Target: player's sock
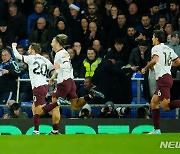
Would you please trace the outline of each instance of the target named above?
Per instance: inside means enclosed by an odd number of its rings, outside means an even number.
[[[58,131],[59,129],[58,124],[53,124],[53,129],[54,131]]]
[[[160,110],[158,109],[153,109],[152,111],[152,115],[154,127],[154,129],[160,129]]]
[[[40,117],[40,115],[36,114],[34,116],[34,130],[39,131]]]
[[[59,105],[56,103],[51,103],[53,104],[49,104],[45,106],[42,108],[45,112],[49,112],[57,106]]]
[[[175,100],[171,102],[167,105],[169,106],[170,110],[172,110],[176,108],[180,108],[180,100]]]

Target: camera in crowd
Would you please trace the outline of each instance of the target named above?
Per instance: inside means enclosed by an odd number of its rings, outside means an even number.
[[[104,113],[112,112],[114,108],[114,106],[113,102],[109,101],[105,103],[104,109]]]
[[[91,118],[92,116],[91,112],[91,108],[89,104],[86,104],[86,106],[85,104],[79,114],[79,118]]]
[[[118,111],[119,116],[127,115],[131,113],[131,108],[129,107],[120,107],[122,106],[116,108],[117,113]]]
[[[150,119],[149,115],[150,117],[150,107],[148,105],[144,105],[144,106],[138,108],[137,111],[137,118],[141,118]]]

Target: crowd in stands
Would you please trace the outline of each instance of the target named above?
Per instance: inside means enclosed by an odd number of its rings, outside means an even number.
[[[111,100],[115,104],[130,104],[133,98],[132,91],[132,83],[131,78],[134,72],[138,72],[151,60],[152,36],[154,30],[163,30],[167,37],[166,44],[173,49],[180,57],[180,5],[178,0],[88,0],[0,0],[0,52],[1,56],[0,63],[0,105],[6,104],[11,99],[16,99],[16,83],[17,75],[24,79],[29,78],[27,65],[21,61],[15,59],[11,52],[11,45],[14,41],[18,43],[18,50],[20,54],[27,55],[27,49],[29,44],[35,42],[40,44],[42,48],[42,55],[53,62],[54,58],[54,54],[51,48],[51,40],[58,34],[66,34],[68,37],[68,42],[66,48],[70,56],[75,78],[85,78],[84,84],[85,89],[78,87],[77,93],[79,97],[88,92],[89,89],[96,88],[105,94],[105,100],[92,100],[91,104],[102,104]],[[22,82],[20,92],[19,102],[32,101],[32,92],[30,82]],[[146,100],[149,103],[152,95],[150,92],[154,87],[150,80],[150,75],[148,70],[144,76],[143,89],[143,96]],[[172,99],[180,98],[179,91],[180,84],[178,82],[172,89]],[[180,78],[180,68],[172,68],[172,74],[173,78]],[[52,92],[54,87],[50,87]],[[48,96],[51,97],[51,91]],[[86,85],[88,81],[90,85]]]

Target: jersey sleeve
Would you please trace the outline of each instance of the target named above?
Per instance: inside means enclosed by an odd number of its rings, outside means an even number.
[[[25,56],[23,54],[23,61],[28,64],[30,64],[32,61],[32,56],[31,55]]]
[[[151,53],[151,57],[153,57],[155,55],[159,56],[158,49],[156,46],[152,48]]]
[[[46,62],[48,70],[50,70],[50,71],[54,69],[54,66],[53,65],[48,59],[44,58]]]
[[[61,61],[60,66],[61,69],[70,69],[71,67],[70,58],[68,53],[66,52],[62,52],[58,53],[55,57],[56,61],[55,59],[55,62]]]
[[[173,50],[172,55],[172,59],[173,61],[177,59],[178,57],[178,56]]]

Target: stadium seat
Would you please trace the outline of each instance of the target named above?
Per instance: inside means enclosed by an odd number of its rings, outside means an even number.
[[[18,41],[18,45],[23,45],[26,49],[29,45],[29,43],[28,39],[23,39]]]
[[[0,105],[0,117],[1,119],[4,114],[4,110]]]

